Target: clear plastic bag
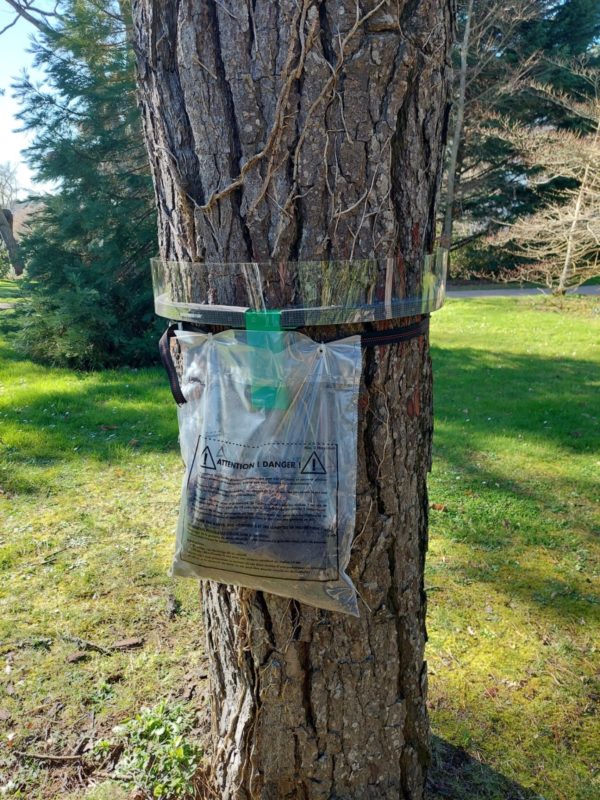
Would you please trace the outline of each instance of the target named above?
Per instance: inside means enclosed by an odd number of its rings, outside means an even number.
[[[357,405],[361,366],[361,341],[359,335],[326,344],[316,343],[299,332],[230,330],[217,334],[176,331],[183,358],[181,389],[187,402],[179,407],[180,441],[185,470],[173,571],[175,575],[199,577],[270,592],[334,611],[358,615],[356,591],[346,572],[355,525],[357,441]]]

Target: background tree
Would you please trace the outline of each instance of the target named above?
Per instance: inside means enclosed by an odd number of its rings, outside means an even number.
[[[571,86],[571,93],[557,92],[547,85],[535,83],[529,87],[547,101],[577,117],[587,134],[546,126],[506,126],[505,137],[519,149],[527,163],[537,171],[531,185],[543,188],[549,183],[564,182],[567,187],[556,192],[553,200],[532,215],[521,217],[495,238],[498,245],[516,244],[516,252],[526,260],[518,270],[508,270],[507,276],[542,281],[562,295],[570,285],[579,285],[589,278],[600,273],[600,71],[581,64],[562,65],[555,62],[554,67],[561,67],[579,82],[580,91]]]
[[[0,164],[0,206],[11,209],[17,198],[18,194],[17,167],[9,162],[5,162],[4,164]]]
[[[23,265],[19,246],[14,236],[12,207],[16,199],[18,191],[16,168],[8,162],[0,165],[0,274],[7,274],[11,267],[17,276],[22,275]]]
[[[457,188],[461,178],[467,178],[463,174],[462,163],[465,158],[465,112],[469,121],[486,114],[485,110],[502,95],[504,88],[530,67],[531,58],[515,57],[515,51],[518,46],[518,35],[525,24],[535,17],[541,4],[535,0],[514,0],[508,3],[489,2],[489,0],[468,0],[459,10],[459,19],[461,23],[452,118],[451,137],[446,170],[445,206],[442,235],[442,241],[446,247],[451,246]],[[480,178],[489,175],[490,164],[485,162],[480,168]],[[470,181],[476,180],[475,175],[469,175]]]
[[[173,3],[134,0],[134,36],[143,119],[158,204],[160,253],[163,258],[202,262],[329,260],[395,255],[404,280],[416,286],[424,254],[435,246],[435,209],[448,113],[449,46],[453,36],[450,0],[407,3],[390,0],[259,0],[250,4],[221,0]],[[202,593],[212,689],[213,771],[218,797],[280,800],[328,798],[422,798],[429,748],[426,710],[424,566],[427,537],[426,474],[431,460],[431,370],[426,335],[415,341],[365,352],[360,404],[357,533],[349,571],[363,598],[360,620],[329,613],[270,595],[203,582]],[[348,326],[325,333],[341,336],[357,328]]]
[[[155,359],[158,327],[153,314],[148,258],[153,254],[156,226],[147,158],[141,137],[139,114],[136,106],[132,55],[128,45],[122,3],[97,4],[91,0],[65,0],[58,5],[51,27],[40,23],[33,47],[36,65],[44,71],[46,77],[39,86],[25,76],[15,86],[22,105],[21,120],[36,135],[26,155],[39,180],[57,183],[57,191],[39,198],[42,210],[36,214],[22,246],[27,265],[28,301],[22,320],[21,345],[30,355],[43,361],[87,368],[127,363],[138,364]]]
[[[524,78],[549,85],[556,91],[569,92],[574,81],[563,71],[551,66],[552,60],[570,58],[592,51],[600,33],[600,5],[588,0],[568,0],[559,4],[546,0],[517,0],[507,3],[473,0],[472,5],[465,1],[459,14],[459,40],[463,58],[457,72],[452,138],[449,154],[444,235],[449,238],[451,227],[455,228],[453,265],[462,269],[488,269],[512,263],[515,254],[500,252],[487,237],[501,222],[510,222],[543,206],[565,185],[559,180],[541,187],[532,185],[528,179],[535,169],[519,150],[516,143],[508,141],[496,127],[498,115],[513,122],[527,124],[534,120],[567,129],[581,129],[578,117],[530,90]],[[461,74],[465,82],[461,96]]]

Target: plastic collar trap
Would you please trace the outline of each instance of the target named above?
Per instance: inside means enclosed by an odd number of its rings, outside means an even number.
[[[421,272],[407,283],[395,259],[267,264],[193,264],[156,260],[152,262],[156,312],[174,321],[161,341],[161,353],[179,409],[180,445],[186,467],[172,573],[205,578],[273,593],[329,610],[358,615],[357,592],[346,572],[354,533],[356,497],[358,395],[362,368],[362,347],[408,340],[427,331],[428,314],[441,306],[444,299],[447,253],[441,250],[425,259]],[[317,343],[293,328],[390,320],[410,316],[423,316],[421,321],[397,328],[366,332],[339,340]],[[175,367],[169,342],[177,338],[182,361]],[[216,325],[228,328],[220,333],[202,332],[197,326]],[[182,330],[181,322],[194,324],[191,330]]]
[[[294,329],[299,327],[373,322],[426,314],[439,309],[444,302],[448,252],[445,248],[424,257],[420,270],[413,270],[409,279],[404,276],[405,269],[401,258],[368,259],[341,261],[316,261],[225,264],[221,263],[203,264],[155,259],[151,260],[156,314],[172,320],[203,325],[218,325],[234,328],[247,328],[249,323],[259,326],[263,318],[266,325],[278,324],[278,329]]]

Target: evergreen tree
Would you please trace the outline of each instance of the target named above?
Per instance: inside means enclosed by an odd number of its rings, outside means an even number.
[[[500,117],[526,125],[545,125],[587,133],[577,117],[529,86],[536,81],[565,93],[585,90],[575,76],[558,65],[559,61],[590,54],[600,35],[600,5],[594,0],[512,0],[508,3],[475,0],[469,4],[465,1],[460,20],[459,41],[463,42],[467,9],[472,7],[464,104],[464,123],[457,148],[452,203],[454,221],[453,266],[476,271],[507,267],[516,259],[514,253],[501,252],[486,237],[497,225],[536,211],[555,200],[557,194],[574,187],[561,176],[540,186],[530,179],[538,169],[498,130],[503,126]]]
[[[149,362],[156,352],[156,324],[152,304],[149,259],[155,246],[156,233],[151,184],[135,98],[133,63],[123,13],[129,13],[125,3],[97,4],[91,0],[62,0],[58,19],[51,28],[41,27],[33,44],[36,65],[44,70],[46,77],[40,87],[24,76],[15,87],[22,103],[21,118],[26,129],[35,132],[34,143],[28,151],[28,162],[42,180],[57,182],[57,191],[40,198],[44,208],[36,216],[23,247],[27,265],[27,282],[31,300],[22,321],[19,346],[33,357],[48,362],[86,368]]]

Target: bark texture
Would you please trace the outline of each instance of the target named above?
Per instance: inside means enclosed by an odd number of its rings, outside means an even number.
[[[133,0],[134,30],[141,102],[158,206],[160,254],[163,258],[223,262],[355,258],[396,255],[407,284],[415,283],[422,256],[433,246],[436,203],[448,114],[448,56],[453,24],[453,0],[189,0]],[[426,700],[424,559],[427,543],[427,490],[432,428],[431,370],[426,336],[412,342],[365,352],[360,406],[357,526],[350,571],[362,598],[360,620],[324,612],[288,600],[207,582],[202,589],[208,652],[211,666],[214,776],[218,796],[226,800],[355,800],[423,797],[428,751]]]

